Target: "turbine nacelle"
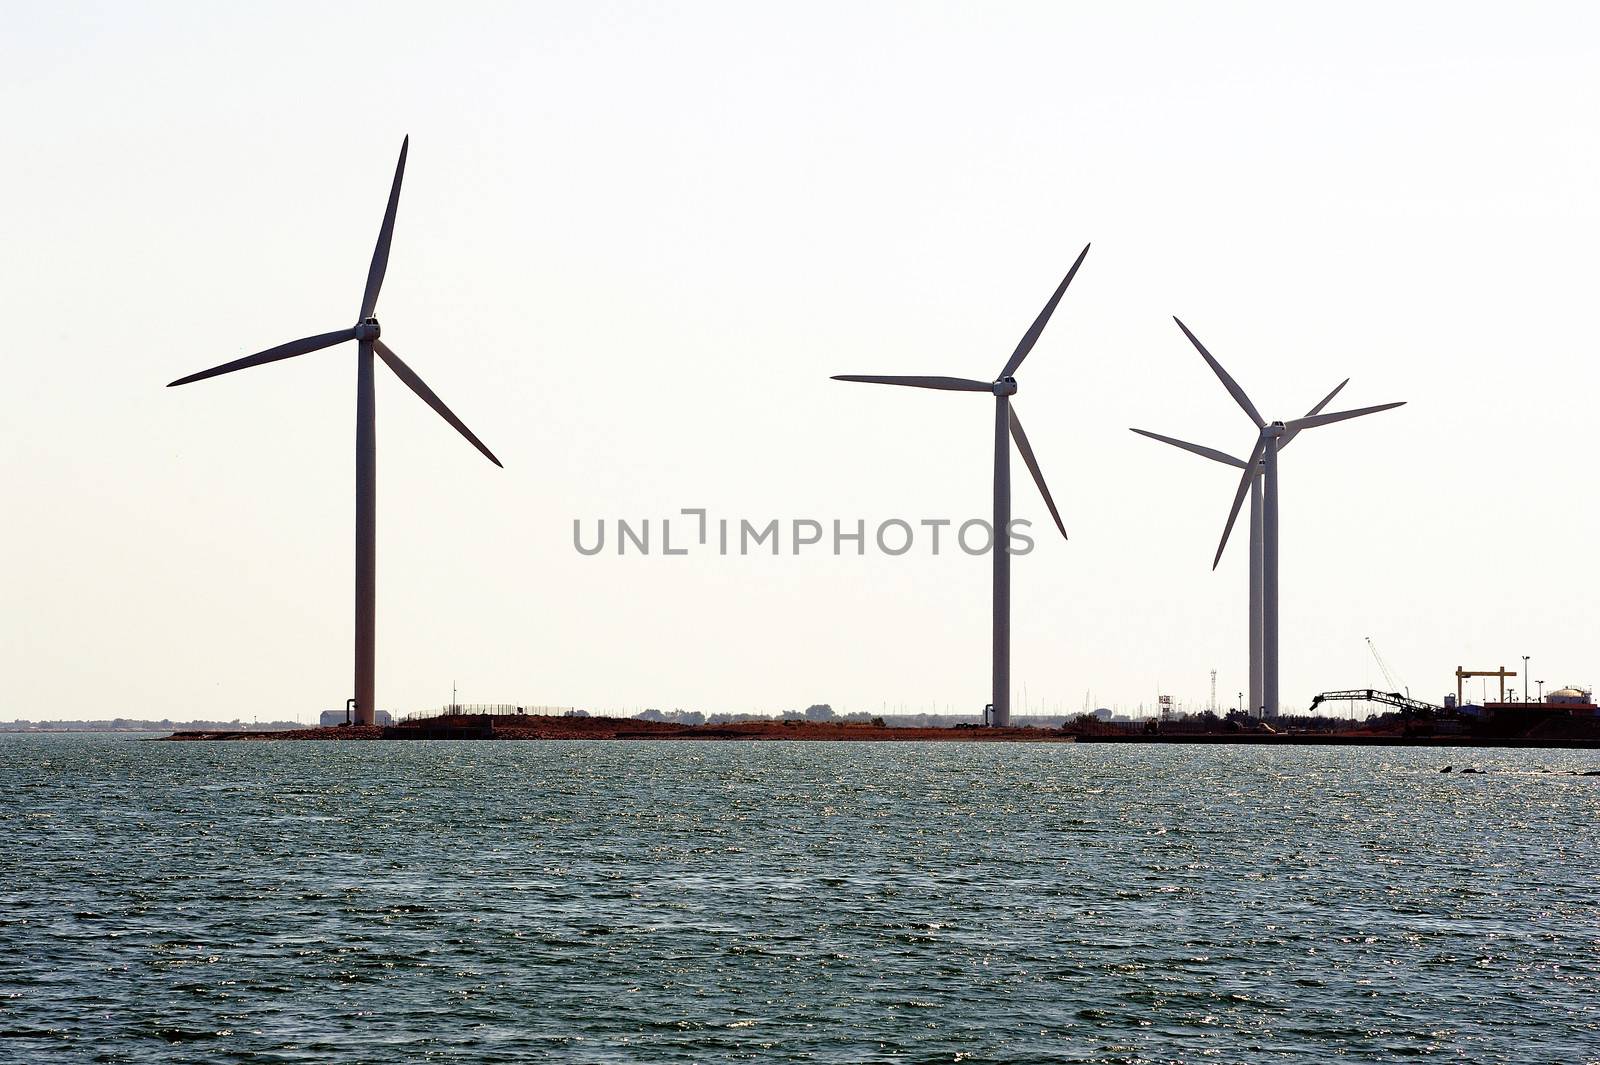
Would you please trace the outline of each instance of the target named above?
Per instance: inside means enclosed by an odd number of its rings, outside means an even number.
[[[1018,384],[1014,377],[1007,376],[996,380],[991,387],[993,394],[998,397],[1008,397],[1018,393]]]
[[[381,327],[376,317],[368,317],[357,324],[354,328],[354,337],[359,341],[375,341],[381,336]]]

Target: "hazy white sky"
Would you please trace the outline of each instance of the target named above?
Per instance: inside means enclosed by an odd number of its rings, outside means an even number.
[[[1582,4],[814,4],[276,5],[10,3],[0,38],[0,233],[6,391],[0,717],[308,717],[351,693],[354,348],[348,346],[177,390],[164,382],[255,349],[352,323],[401,135],[413,145],[381,315],[387,340],[506,462],[498,471],[379,368],[379,705],[402,712],[461,698],[619,708],[979,709],[988,689],[989,560],[959,554],[579,557],[571,524],[707,508],[714,519],[961,519],[988,515],[992,405],[981,397],[832,383],[833,372],[994,376],[1084,241],[1095,248],[1021,376],[1020,412],[1073,538],[1063,544],[1016,461],[1016,515],[1034,520],[1039,549],[1014,563],[1015,708],[1150,703],[1159,690],[1203,702],[1212,668],[1226,701],[1245,684],[1244,541],[1209,569],[1235,479],[1229,471],[1129,434],[1133,424],[1245,454],[1253,430],[1169,319],[1180,314],[1271,417],[1294,417],[1348,375],[1338,407],[1408,399],[1401,410],[1303,434],[1283,460],[1282,645],[1286,710],[1324,689],[1381,683],[1362,639],[1370,635],[1415,694],[1437,700],[1457,667],[1522,666],[1551,686],[1600,678],[1593,461],[1600,176],[1600,9]]]

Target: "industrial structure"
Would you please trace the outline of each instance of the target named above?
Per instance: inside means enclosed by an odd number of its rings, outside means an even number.
[[[1592,692],[1582,687],[1565,687],[1534,699],[1528,696],[1507,698],[1506,681],[1519,673],[1500,667],[1493,669],[1455,668],[1456,691],[1445,695],[1440,706],[1410,696],[1397,679],[1368,637],[1367,642],[1386,679],[1397,690],[1385,691],[1370,688],[1329,691],[1315,695],[1310,707],[1312,713],[1327,702],[1373,703],[1388,707],[1430,731],[1496,737],[1566,739],[1596,736],[1600,710],[1593,700]],[[1466,701],[1465,681],[1474,677],[1498,680],[1498,698],[1474,704]]]
[[[1499,679],[1499,699],[1500,703],[1505,703],[1505,680],[1519,675],[1514,671],[1508,671],[1502,666],[1495,670],[1467,670],[1458,666],[1455,672],[1457,684],[1456,705],[1463,705],[1464,699],[1463,681],[1472,677],[1495,677]]]
[[[328,709],[321,712],[319,719],[320,727],[333,727],[342,726],[355,723],[350,719],[350,713],[349,709],[341,710]],[[395,721],[389,711],[378,709],[374,711],[372,724],[385,727],[394,725]]]
[[[1436,713],[1442,708],[1421,700],[1413,699],[1400,692],[1386,692],[1375,689],[1360,689],[1338,690],[1320,693],[1313,698],[1309,711],[1313,713],[1324,703],[1339,701],[1375,703],[1392,707],[1403,711],[1417,713]]]
[[[1221,452],[1135,429],[1140,433],[1243,470],[1213,564],[1216,569],[1247,493],[1252,497],[1252,572],[1257,568],[1257,542],[1259,546],[1260,623],[1251,625],[1252,652],[1259,634],[1260,651],[1252,654],[1252,686],[1259,660],[1259,702],[1252,698],[1262,717],[1275,718],[1279,713],[1278,596],[1279,547],[1278,452],[1302,431],[1402,406],[1404,401],[1324,414],[1321,410],[1344,386],[1343,382],[1308,415],[1294,420],[1266,422],[1248,396],[1182,321],[1174,320],[1236,402],[1257,427],[1257,441],[1248,459],[1243,461]],[[1251,606],[1257,602],[1256,579],[1251,582]],[[1256,514],[1260,517],[1258,540]]]
[[[991,546],[993,570],[991,705],[985,711],[985,721],[997,727],[1009,726],[1009,649],[1010,571],[1009,532],[1011,508],[1010,475],[1011,440],[1016,445],[1064,539],[1066,531],[1010,399],[1019,391],[1014,375],[1035,344],[1090,249],[1086,245],[994,381],[990,382],[950,377],[864,375],[834,375],[833,380],[906,386],[954,391],[990,393],[995,397],[993,499],[993,524]]]
[[[324,349],[351,340],[357,341],[355,603],[354,693],[353,723],[368,726],[375,721],[376,463],[374,357],[375,353],[399,378],[496,466],[502,464],[401,358],[383,342],[375,310],[386,271],[409,142],[408,136],[403,142],[355,326],[293,341],[170,382],[170,388]]]

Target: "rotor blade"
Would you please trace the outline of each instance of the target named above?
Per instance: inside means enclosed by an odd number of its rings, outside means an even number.
[[[398,202],[405,166],[409,140],[407,135],[403,141],[386,209],[370,267],[359,318],[363,320],[373,315],[386,271]]]
[[[1285,429],[1296,432],[1305,429],[1334,423],[1406,405],[1404,400],[1375,406],[1312,416],[1294,420],[1285,424]]]
[[[352,328],[292,341],[170,382],[167,387],[178,386],[226,374],[234,371],[274,362],[319,350],[355,338],[355,330]]]
[[[1217,567],[1229,536],[1237,518],[1244,499],[1250,488],[1251,483],[1258,474],[1257,467],[1265,451],[1266,438],[1259,439],[1243,472],[1232,506],[1213,564],[1213,570]]]
[[[830,379],[842,381],[910,386],[942,390],[977,392],[992,392],[992,384],[969,379],[946,377],[896,376],[854,375],[835,375]]]
[[[1174,320],[1214,371],[1229,392],[1260,429],[1267,424],[1244,391],[1213,357],[1181,320],[1174,316]]]
[[[1307,413],[1307,417],[1313,416],[1321,413],[1326,407],[1339,393],[1348,384],[1350,379],[1346,378],[1322,400],[1317,404]]]
[[[1061,518],[1057,510],[1015,410],[1008,405],[1009,425],[1011,434],[1025,463],[1031,474],[1063,538],[1068,538]]]
[[[1319,414],[1338,394],[1348,383],[1350,379],[1346,378],[1320,402],[1307,413],[1307,417]],[[1280,450],[1293,440],[1299,430],[1289,430],[1280,440],[1279,446]]]
[[[1225,453],[1216,450],[1136,428],[1130,430],[1143,436],[1160,441],[1212,460],[1241,469],[1246,467],[1245,462]]]
[[[398,377],[496,466],[503,468],[502,464],[471,430],[446,406],[421,378],[386,345],[379,339],[372,342],[375,351]]]
[[[1012,376],[1035,345],[1047,323],[1090,249],[1090,244],[1086,245],[1027,333],[1021,341],[998,377],[1003,378]]]

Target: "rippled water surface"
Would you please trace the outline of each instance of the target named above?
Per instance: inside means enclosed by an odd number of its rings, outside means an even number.
[[[1600,778],[1571,775],[1600,765],[1594,752],[1057,745],[752,743],[151,743],[120,737],[0,737],[0,1061],[219,1062],[513,1061],[1322,1062],[1430,1057],[1471,1061],[1600,1061]],[[1481,775],[1440,774],[1447,762],[1489,770]]]

